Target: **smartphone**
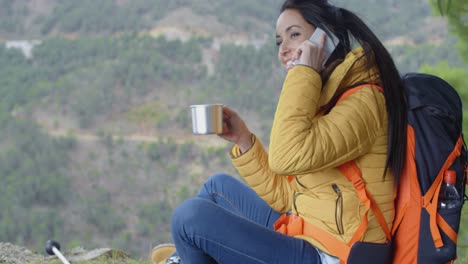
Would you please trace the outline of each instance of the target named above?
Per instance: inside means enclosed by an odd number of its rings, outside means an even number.
[[[327,35],[325,42],[324,48],[325,58],[322,65],[323,68],[325,64],[339,43],[339,39],[330,31],[329,30],[330,33],[328,34],[322,29],[318,26],[312,35],[312,36],[308,39],[313,42],[318,43],[320,42],[323,35]],[[298,64],[300,62],[295,60],[294,64]]]

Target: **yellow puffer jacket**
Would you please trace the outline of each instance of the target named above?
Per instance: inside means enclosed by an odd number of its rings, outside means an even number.
[[[377,202],[390,229],[394,214],[393,176],[389,174],[383,177],[387,151],[387,118],[384,95],[375,88],[365,88],[351,94],[324,115],[323,108],[349,88],[362,83],[379,83],[379,78],[377,69],[367,70],[362,48],[357,48],[348,54],[345,59],[333,72],[323,88],[321,77],[312,69],[306,66],[296,66],[288,72],[278,104],[272,128],[268,155],[259,139],[255,138],[252,148],[242,155],[236,145],[232,148],[233,163],[246,181],[264,200],[278,212],[294,211],[306,221],[326,231],[345,243],[350,240],[361,221],[365,207],[361,204],[353,186],[335,167],[353,159],[360,169],[367,188]],[[369,211],[369,226],[362,241],[370,242],[385,242],[385,235],[373,213]],[[326,253],[330,253],[320,243],[309,237],[298,235]],[[287,179],[287,175],[294,175],[296,179],[289,183]]]

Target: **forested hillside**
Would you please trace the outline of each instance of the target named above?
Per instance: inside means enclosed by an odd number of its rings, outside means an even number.
[[[61,241],[63,247],[119,247],[140,258],[146,258],[153,245],[170,240],[169,223],[171,210],[184,199],[194,194],[202,182],[216,172],[226,172],[236,175],[228,156],[229,145],[215,136],[192,136],[189,110],[191,104],[219,102],[231,106],[244,116],[248,125],[267,145],[271,123],[285,73],[278,65],[273,37],[280,0],[259,1],[195,0],[82,0],[0,0],[0,134],[0,194],[0,240],[19,244],[42,251],[46,240],[52,238]],[[467,67],[457,52],[457,36],[449,36],[445,18],[434,17],[428,0],[375,0],[363,5],[361,0],[334,1],[362,15],[392,52],[402,72],[445,68],[446,73],[456,74],[453,68],[466,73]],[[29,58],[23,50],[9,46],[13,40],[38,41]],[[468,91],[457,76],[457,88],[467,102]],[[466,245],[468,237],[464,235],[460,239]]]

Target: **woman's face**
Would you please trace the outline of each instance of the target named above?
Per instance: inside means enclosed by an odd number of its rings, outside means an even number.
[[[293,9],[287,9],[282,12],[278,18],[276,26],[276,41],[278,48],[278,57],[281,64],[288,70],[288,62],[290,62],[292,55],[298,46],[310,37],[315,30],[315,27],[308,23],[297,10]]]

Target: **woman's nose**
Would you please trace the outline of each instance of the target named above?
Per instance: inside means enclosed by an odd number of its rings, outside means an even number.
[[[291,49],[285,44],[281,44],[280,46],[279,53],[280,51],[280,55],[281,57],[285,57],[290,53]]]

